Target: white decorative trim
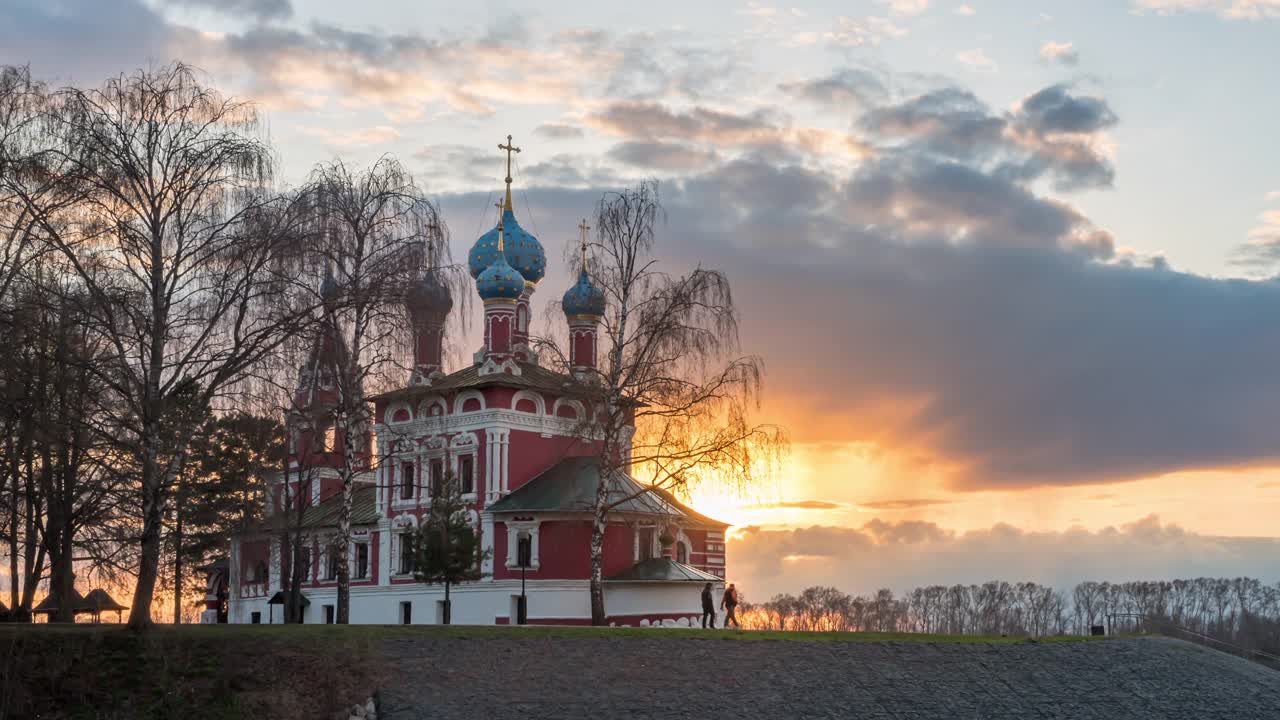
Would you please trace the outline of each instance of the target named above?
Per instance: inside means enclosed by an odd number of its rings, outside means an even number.
[[[460,392],[454,399],[454,415],[474,414],[486,410],[487,406],[483,394],[476,390],[472,389]],[[468,399],[474,399],[479,401],[480,407],[480,411],[464,411],[463,409]]]
[[[439,395],[432,395],[419,402],[417,412],[414,418],[428,420],[434,418],[441,418],[447,415],[447,405],[443,397]],[[434,414],[432,411],[438,408],[439,412]]]
[[[587,418],[585,408],[581,402],[575,399],[567,398],[557,398],[554,404],[551,416],[561,420],[568,420],[579,421]],[[559,412],[561,408],[566,406],[571,407],[576,414],[576,417],[571,419],[560,416]]]
[[[513,411],[526,415],[531,414],[516,409],[521,400],[528,400],[534,403],[535,410],[533,414],[540,416],[546,416],[546,411],[545,400],[540,393],[536,393],[528,390],[519,390],[513,395],[510,406]]]
[[[507,539],[507,553],[505,565],[506,569],[517,569],[518,551],[518,539],[520,533],[525,532],[529,533],[531,544],[531,560],[529,569],[537,571],[540,567],[539,538],[539,530],[540,520],[530,521],[506,521]]]
[[[489,356],[483,363],[478,372],[479,376],[486,376],[496,374],[507,374],[515,376],[521,376],[522,370],[512,357],[503,357],[500,362],[495,356]]]
[[[384,414],[384,423],[389,424],[402,425],[412,421],[415,417],[412,409],[407,402],[401,401],[397,401],[389,404]],[[399,410],[405,410],[409,416],[407,420],[396,421],[392,419]]]

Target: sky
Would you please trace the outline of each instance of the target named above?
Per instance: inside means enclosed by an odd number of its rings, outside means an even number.
[[[668,213],[659,240],[664,262],[673,272],[699,263],[727,271],[741,309],[743,347],[766,361],[766,399],[759,418],[786,426],[794,445],[784,472],[743,496],[708,487],[693,492],[696,507],[735,524],[728,562],[751,598],[826,583],[856,592],[998,578],[1066,584],[1079,580],[1246,574],[1280,581],[1280,338],[1280,287],[1272,279],[1280,253],[1280,93],[1280,0],[1081,0],[1076,2],[883,0],[787,5],[752,2],[547,3],[294,0],[0,0],[0,63],[24,63],[49,82],[93,85],[114,74],[180,59],[199,67],[223,92],[258,103],[281,162],[281,183],[299,183],[318,161],[369,163],[385,153],[400,158],[444,209],[456,258],[488,227],[505,168],[496,146],[510,133],[521,148],[515,173],[516,215],[544,242],[553,266],[534,298],[535,310],[569,285],[564,250],[602,193],[656,178]],[[479,340],[460,339],[455,364]]]

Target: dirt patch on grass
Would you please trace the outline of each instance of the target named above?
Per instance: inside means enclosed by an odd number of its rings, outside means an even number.
[[[384,676],[384,666],[368,639],[356,633],[314,631],[310,628],[250,626],[236,627],[218,626],[162,627],[140,634],[116,627],[52,626],[0,626],[0,720],[19,718],[129,720],[145,718],[207,718],[214,720],[254,717],[275,720],[328,718],[371,695]]]

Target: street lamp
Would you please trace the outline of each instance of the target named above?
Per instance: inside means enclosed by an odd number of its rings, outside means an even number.
[[[516,621],[518,625],[527,625],[526,572],[531,563],[531,537],[525,533],[518,538],[517,549],[517,564],[521,571],[521,593],[518,599],[517,608],[517,617]]]

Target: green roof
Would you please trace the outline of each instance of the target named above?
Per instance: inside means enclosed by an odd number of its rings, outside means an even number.
[[[533,512],[588,512],[592,506],[599,477],[599,459],[593,456],[565,458],[487,508],[494,513]],[[642,484],[623,471],[615,471],[609,481],[608,500],[610,504],[617,503],[612,512],[671,516],[682,518],[695,524],[723,527],[728,525],[702,515],[684,505],[668,492]]]
[[[351,522],[353,526],[375,524],[380,517],[376,511],[376,488],[371,485],[353,487]],[[326,499],[318,505],[306,508],[303,512],[302,527],[336,527],[342,503],[342,494],[338,493]]]
[[[650,559],[636,563],[631,568],[605,579],[611,582],[678,582],[717,583],[722,582],[721,578],[664,557]]]

